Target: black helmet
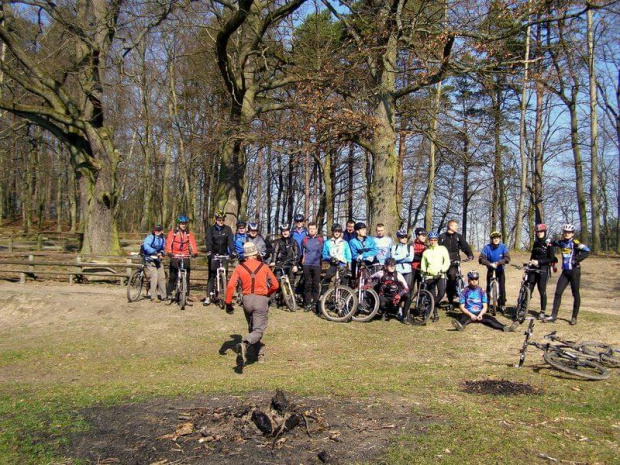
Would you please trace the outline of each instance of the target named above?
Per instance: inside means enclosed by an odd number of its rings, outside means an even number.
[[[296,214],[294,217],[294,221],[297,222],[303,222],[305,219],[303,214]]]
[[[248,230],[251,231],[258,231],[258,224],[255,222],[251,222],[249,223],[248,224]]]
[[[367,226],[366,224],[362,222],[357,222],[359,223],[356,223],[354,228],[355,230],[356,231],[367,228]]]
[[[282,231],[286,230],[290,230],[290,225],[288,223],[284,223],[279,226],[279,229]]]
[[[391,266],[395,266],[396,263],[394,258],[392,257],[390,257],[385,260],[384,265],[386,267]]]
[[[343,230],[342,225],[338,223],[334,223],[331,228],[332,232],[338,231],[342,232]]]
[[[236,224],[237,228],[241,228],[241,227],[245,228],[247,225],[246,221],[242,220],[238,220]]]
[[[159,232],[163,231],[163,226],[160,224],[156,224],[153,229],[155,231]]]
[[[415,234],[416,236],[423,235],[428,235],[427,231],[423,228],[421,227],[419,227],[415,229]]]
[[[479,278],[479,273],[476,271],[472,271],[468,272],[467,276],[469,280],[478,280]]]

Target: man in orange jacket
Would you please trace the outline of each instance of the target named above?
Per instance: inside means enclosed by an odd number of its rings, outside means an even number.
[[[187,294],[189,297],[190,257],[198,256],[198,251],[194,235],[190,232],[188,226],[189,220],[186,215],[181,215],[176,219],[177,227],[169,231],[166,239],[165,248],[166,254],[171,258],[170,263],[170,269],[167,293],[169,298],[174,290],[176,283],[180,261],[183,261],[184,268],[187,270],[187,279],[188,283]]]
[[[269,297],[279,289],[279,282],[267,264],[257,259],[258,250],[255,244],[247,241],[243,246],[243,252],[246,260],[235,268],[228,283],[225,302],[227,313],[233,314],[232,298],[240,280],[242,287],[244,313],[248,324],[249,332],[237,346],[237,366],[242,367],[247,363],[247,349],[252,345],[258,348],[257,358],[259,363],[265,360],[264,345],[260,343],[267,326],[268,316]]]

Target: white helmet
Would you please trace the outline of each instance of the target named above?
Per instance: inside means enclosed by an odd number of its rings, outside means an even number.
[[[571,224],[567,223],[562,226],[562,231],[565,232],[575,232],[575,228],[573,224]]]

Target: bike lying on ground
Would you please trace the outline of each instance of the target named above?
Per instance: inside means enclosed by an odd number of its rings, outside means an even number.
[[[428,289],[430,282],[439,278],[422,275],[416,294],[412,297],[412,301],[408,313],[405,317],[406,321],[413,325],[425,326],[431,315],[437,318],[438,317],[432,292]]]
[[[513,265],[516,268],[524,271],[521,282],[517,303],[514,311],[513,318],[514,321],[523,321],[527,315],[529,304],[531,297],[530,279],[533,274],[541,273],[539,268],[535,268],[528,263],[524,263],[523,266]]]
[[[127,298],[129,302],[136,302],[142,298],[142,291],[147,288],[148,279],[146,271],[148,264],[147,259],[149,258],[154,260],[160,258],[156,255],[148,257],[142,255],[142,263],[136,271],[130,277],[127,284]]]
[[[358,303],[357,295],[355,291],[341,282],[347,278],[348,270],[344,267],[338,267],[332,284],[320,298],[319,305],[322,314],[327,320],[335,322],[348,322],[353,316],[357,309]]]
[[[535,321],[533,317],[525,318],[530,321],[526,331],[523,345],[520,351],[520,359],[517,367],[522,367],[524,363],[528,346],[532,345],[543,351],[543,359],[551,366],[561,371],[587,379],[594,380],[600,380],[609,378],[610,374],[606,368],[594,359],[596,357],[574,349],[574,348],[564,344],[555,336],[555,332],[549,334],[543,337],[552,341],[547,343],[531,342],[529,340],[532,333]],[[559,342],[557,345],[551,342]]]
[[[288,271],[293,265],[286,263],[280,263],[275,265],[274,269],[274,273],[278,279],[280,287],[280,289],[276,297],[276,299],[280,305],[286,306],[291,312],[295,312],[297,309],[297,302],[293,286],[289,278]]]

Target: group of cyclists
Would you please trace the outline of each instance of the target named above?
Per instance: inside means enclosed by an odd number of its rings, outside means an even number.
[[[381,223],[377,224],[374,236],[369,235],[365,222],[348,221],[344,227],[337,223],[332,225],[330,238],[324,239],[314,222],[307,223],[301,214],[294,215],[294,225],[284,224],[279,226],[280,236],[272,242],[261,235],[256,222],[237,221],[235,233],[225,222],[225,212],[217,211],[213,225],[206,230],[206,247],[208,259],[208,281],[204,305],[211,305],[214,293],[215,272],[219,266],[227,267],[229,259],[247,260],[246,244],[252,244],[252,256],[272,269],[278,269],[278,275],[286,273],[291,282],[303,282],[297,289],[305,311],[316,311],[321,292],[326,289],[338,269],[346,269],[354,287],[360,263],[373,271],[370,278],[380,300],[380,314],[383,319],[394,317],[405,322],[415,289],[424,277],[428,291],[432,292],[437,306],[446,295],[449,304],[461,309],[462,315],[452,323],[458,331],[467,324],[478,321],[499,329],[512,330],[486,314],[491,281],[495,278],[499,285],[498,305],[501,312],[506,308],[505,269],[510,262],[510,254],[498,231],[492,231],[488,244],[482,249],[478,261],[488,269],[486,291],[478,287],[479,275],[475,270],[467,273],[468,286],[459,293],[457,283],[460,277],[461,253],[468,261],[474,258],[471,247],[459,232],[458,221],[450,220],[443,234],[417,227],[411,240],[406,228],[398,229],[395,242]],[[576,324],[580,305],[580,262],[589,255],[589,248],[574,238],[575,228],[571,223],[563,225],[560,239],[555,241],[550,238],[546,224],[537,224],[529,265],[539,271],[531,274],[530,289],[538,288],[541,305],[540,319],[549,322],[556,321],[564,290],[570,285],[574,300],[571,324]],[[177,218],[176,226],[164,238],[162,226],[157,225],[142,245],[148,264],[147,271],[151,281],[150,299],[156,302],[169,298],[175,282],[180,260],[190,275],[190,257],[197,255],[196,240],[188,227],[189,219],[183,215]],[[547,300],[546,288],[551,272],[558,262],[555,255],[556,248],[560,251],[562,272],[558,280],[551,315],[546,315]],[[164,290],[165,277],[161,261],[165,254],[171,258],[168,285]],[[233,313],[232,305],[227,301],[227,312]],[[322,275],[324,262],[329,265]]]

